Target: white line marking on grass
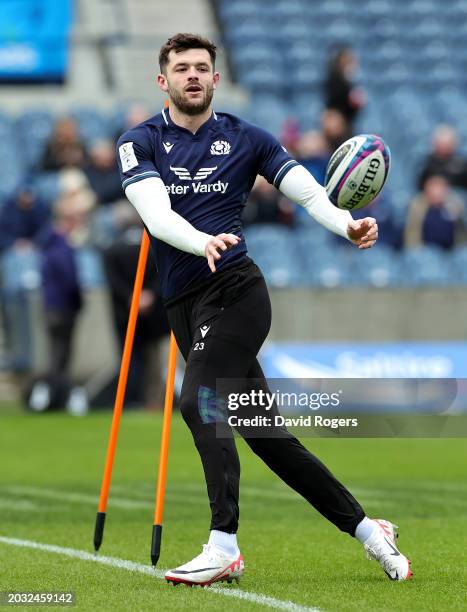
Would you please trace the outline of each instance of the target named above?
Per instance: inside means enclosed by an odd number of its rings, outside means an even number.
[[[14,538],[0,536],[0,543],[25,548],[29,548],[62,555],[81,560],[94,562],[124,570],[147,575],[155,577],[159,579],[163,579],[165,574],[164,570],[158,570],[150,566],[127,560],[112,557],[96,555],[89,552],[75,549]],[[320,612],[319,608],[311,608],[300,605],[290,601],[276,599],[269,596],[227,587],[224,588],[220,587],[212,586],[202,590],[208,593],[212,593],[244,600],[261,605],[280,610],[284,610],[288,612]]]
[[[251,503],[255,500],[266,500],[269,504],[269,499],[273,499],[277,501],[290,502],[305,501],[299,494],[291,490],[273,490],[245,485],[241,485],[240,494],[241,492],[242,505]],[[167,488],[167,495],[169,499],[187,501],[201,505],[206,505],[207,495],[205,488],[194,484],[187,483],[178,485],[169,485]],[[113,485],[112,490],[121,494],[132,495],[139,499],[148,499],[149,491],[144,487],[137,488],[123,485]],[[375,504],[379,504],[387,500],[387,493],[378,490],[376,495],[367,492],[358,495],[359,500],[365,505]],[[188,490],[192,495],[186,493]],[[152,503],[155,498],[151,498]],[[351,492],[355,493],[354,488]]]
[[[12,486],[3,488],[4,491],[14,494],[36,497],[40,497],[52,499],[97,505],[99,496],[79,493],[70,493],[39,487],[17,486]],[[123,498],[115,498],[111,497],[110,502],[113,506],[128,509],[147,508],[149,505],[141,501],[132,500]]]
[[[292,491],[278,491],[276,492],[266,489],[257,488],[241,485],[241,493],[242,497],[246,496],[259,498],[264,497],[279,499],[295,500],[299,498],[299,494]],[[199,501],[202,499],[204,505],[207,495],[205,486],[192,485],[188,483],[185,485],[167,485],[167,494],[176,497],[183,496],[184,500],[188,491],[195,495],[188,496],[188,499]],[[134,494],[136,497],[146,499],[150,492],[145,488],[136,489],[133,487],[121,485],[113,485],[112,490],[127,494]]]
[[[265,489],[258,487],[240,484],[240,490],[241,504],[249,503],[251,499],[264,499],[268,504],[270,499],[286,502],[294,502],[301,501],[307,503],[300,494],[290,489],[277,488]],[[376,490],[371,493],[367,491],[363,494],[358,494],[359,499],[365,506],[369,503],[379,503],[385,501],[387,497],[387,493],[380,490]],[[194,491],[196,485],[186,484],[180,485],[169,485],[168,492],[172,489],[179,491],[188,490]],[[351,489],[351,493],[355,493],[355,489]],[[206,495],[205,491],[202,491],[203,495]]]
[[[37,512],[41,511],[43,509],[33,502],[25,500],[19,500],[0,498],[0,508],[6,508],[11,509],[16,511]]]
[[[54,499],[65,502],[72,502],[97,505],[98,501],[98,496],[89,494],[68,492],[40,487],[20,486],[10,486],[3,488],[3,491],[15,495]],[[154,502],[154,498],[144,501],[140,499],[138,500],[120,497],[115,497],[111,494],[109,500],[109,505],[119,508],[131,510],[136,509],[152,509]],[[207,501],[196,496],[188,496],[179,494],[167,493],[169,500],[171,496],[180,499],[183,497],[183,502],[190,502],[205,506]]]
[[[48,488],[28,486],[10,486],[0,489],[5,493],[25,497],[29,496],[37,498],[53,499],[66,503],[82,503],[97,506],[99,496],[90,494],[67,492]],[[355,494],[362,504],[369,507],[385,505],[392,506],[399,504],[401,498],[405,498],[408,494],[406,490],[392,489],[385,490],[377,489],[367,489],[359,487],[351,487],[351,492]],[[115,497],[111,494],[109,501],[110,506],[126,510],[145,509],[152,509],[154,502],[154,498],[148,494],[144,499],[141,491],[120,486],[113,488],[125,492],[129,495],[133,494],[140,499],[132,499],[125,497]],[[206,494],[203,488],[193,484],[188,483],[169,487],[167,493],[168,499],[204,506],[206,505]],[[279,501],[301,500],[300,494],[286,490],[271,490],[248,486],[241,487],[241,495],[243,499],[243,504],[248,503],[250,499],[273,498]],[[436,497],[415,487],[420,501],[442,506],[445,502],[442,490]],[[462,499],[456,499],[451,497],[449,503],[454,506],[464,508],[465,504]]]
[[[255,487],[248,485],[241,485],[241,494],[242,496],[246,495],[252,497],[265,497],[277,499],[281,499],[294,500],[298,498],[299,494],[291,490],[285,489],[279,489]],[[184,484],[173,485],[169,485],[168,489],[171,489],[181,491],[198,491],[204,495],[207,493],[204,485],[198,485],[194,483],[182,483]]]
[[[448,491],[443,491],[440,487],[438,495],[432,495],[429,491],[428,493],[419,487],[417,483],[414,483],[411,489],[389,488],[384,490],[378,489],[372,490],[378,495],[372,496],[370,493],[372,489],[362,489],[350,488],[350,491],[359,497],[365,499],[380,500],[386,503],[399,504],[404,502],[406,498],[416,496],[419,503],[421,502],[445,506],[445,501],[442,494],[449,495]],[[450,497],[449,504],[454,506],[465,507],[465,500]]]

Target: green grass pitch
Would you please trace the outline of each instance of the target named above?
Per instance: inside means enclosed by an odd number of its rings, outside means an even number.
[[[300,610],[307,607],[324,611],[421,611],[467,610],[467,477],[467,444],[465,439],[372,439],[310,439],[304,441],[356,495],[370,516],[391,520],[400,526],[400,549],[412,559],[414,579],[405,583],[391,583],[376,563],[367,561],[361,546],[349,536],[342,534],[285,486],[251,453],[242,440],[238,442],[242,465],[240,544],[247,570],[239,587],[226,585],[213,589],[174,587],[153,576],[44,551],[10,545],[0,540],[0,591],[74,591],[77,610],[250,610],[271,609]],[[93,529],[111,418],[108,412],[77,419],[60,414],[26,415],[13,411],[0,411],[0,537],[15,538],[92,552]],[[101,554],[148,565],[162,416],[129,412],[123,415]],[[209,512],[201,465],[190,434],[179,415],[174,415],[170,453],[160,570],[185,562],[199,553],[208,536]],[[223,591],[247,592],[249,599],[223,595]],[[263,595],[274,599],[261,601],[250,594]]]

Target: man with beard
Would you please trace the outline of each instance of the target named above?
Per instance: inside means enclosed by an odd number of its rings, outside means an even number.
[[[245,392],[270,393],[256,356],[269,331],[271,316],[270,303],[265,281],[258,267],[249,259],[241,225],[241,212],[258,173],[262,175],[288,198],[302,205],[317,221],[362,249],[372,247],[377,238],[377,223],[371,218],[354,221],[349,213],[338,209],[329,202],[325,191],[302,166],[297,163],[269,133],[230,114],[213,112],[210,104],[221,75],[215,71],[216,48],[211,42],[193,34],[176,34],[160,49],[158,85],[169,97],[169,108],[125,133],[117,143],[124,192],[139,213],[152,239],[168,320],[187,364],[180,400],[181,413],[191,431],[203,465],[212,514],[209,540],[198,557],[166,573],[167,581],[204,585],[240,577],[243,572],[243,560],[237,542],[240,464],[230,427],[217,434],[221,409],[217,400],[216,380],[244,379]],[[361,541],[371,557],[377,559],[392,580],[403,580],[411,576],[409,561],[396,549],[394,527],[390,522],[370,520],[348,490],[284,427],[251,428],[239,426],[238,430],[251,448],[274,472],[340,529]],[[252,402],[235,413],[240,417],[264,417],[264,409]],[[274,419],[279,410],[274,404],[267,414]]]

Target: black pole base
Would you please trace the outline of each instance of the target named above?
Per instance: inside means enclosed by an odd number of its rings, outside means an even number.
[[[155,524],[153,526],[151,548],[151,560],[154,567],[156,566],[160,556],[161,541],[162,531],[162,525]]]
[[[105,512],[97,512],[96,520],[95,525],[94,538],[93,542],[94,544],[94,548],[97,553],[102,543],[106,514]]]

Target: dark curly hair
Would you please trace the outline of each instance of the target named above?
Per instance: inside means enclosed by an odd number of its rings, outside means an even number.
[[[168,41],[160,48],[159,59],[159,64],[161,73],[165,73],[166,67],[169,61],[169,54],[172,50],[178,53],[191,49],[206,49],[209,53],[212,61],[213,69],[214,69],[216,57],[216,47],[212,42],[207,39],[195,34],[185,33],[179,33],[168,39]]]

